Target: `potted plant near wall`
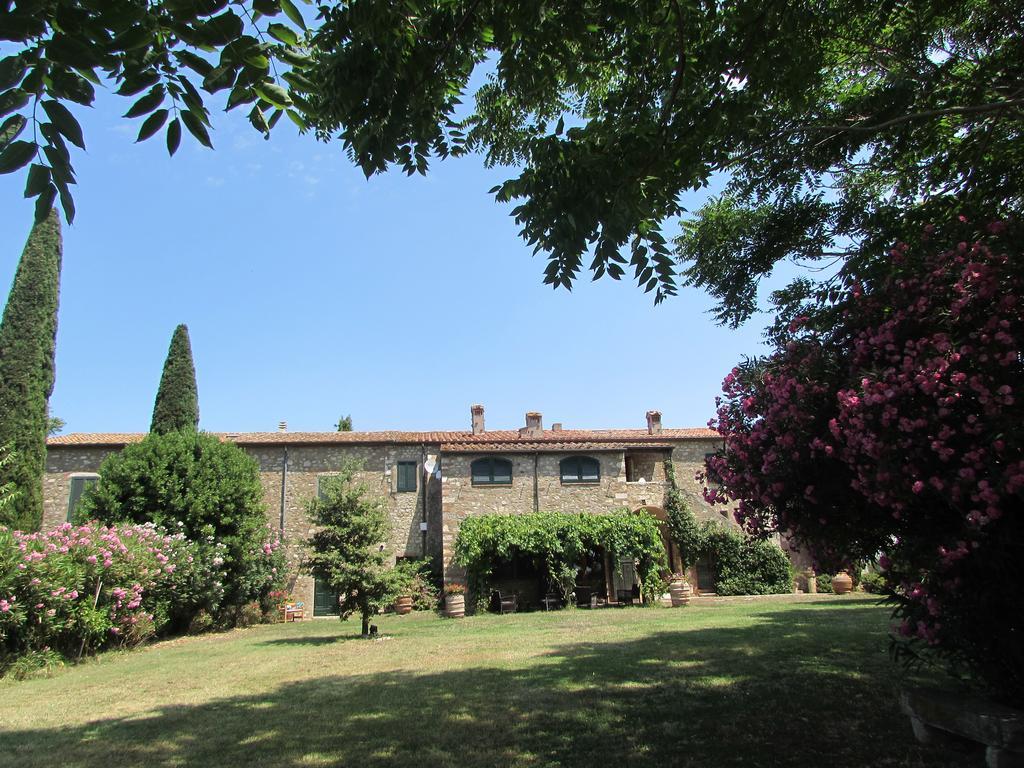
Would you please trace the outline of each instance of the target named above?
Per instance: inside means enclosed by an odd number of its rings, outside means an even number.
[[[671,577],[669,589],[672,607],[680,607],[688,605],[692,596],[692,588],[682,572],[674,572]]]
[[[464,585],[456,583],[445,584],[444,592],[445,594],[445,612],[448,617],[453,618],[462,618],[465,614],[465,597],[466,589]]]
[[[413,595],[416,577],[418,573],[418,565],[409,561],[403,561],[396,564],[394,571],[394,589],[396,596],[393,608],[396,615],[406,615],[412,612],[413,604]]]

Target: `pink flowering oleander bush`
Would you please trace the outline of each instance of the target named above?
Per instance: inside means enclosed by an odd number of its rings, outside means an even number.
[[[218,564],[220,548],[189,541],[180,533],[172,535],[152,525],[105,526],[95,522],[77,526],[66,523],[50,531],[28,534],[0,527],[0,671],[23,654],[51,650],[73,657],[105,648],[135,645],[153,636],[184,628],[200,609],[216,610],[223,597],[222,569]]]
[[[100,481],[84,495],[76,513],[81,520],[96,519],[108,524],[151,523],[184,533],[187,538],[208,546],[219,545],[225,595],[218,624],[225,625],[243,614],[242,607],[254,601],[269,609],[268,593],[280,586],[286,569],[279,537],[267,524],[257,461],[236,445],[210,434],[186,431],[148,435],[140,442],[108,456],[99,469]]]
[[[970,224],[961,219],[939,240],[930,227],[918,245],[896,245],[884,270],[863,281],[850,281],[844,294],[815,317],[796,317],[773,355],[741,365],[727,376],[715,425],[724,437],[724,451],[708,460],[708,471],[721,485],[705,492],[711,502],[736,504],[735,517],[751,533],[782,531],[808,547],[825,570],[855,559],[876,560],[898,620],[896,654],[910,660],[938,656],[955,671],[974,673],[1005,701],[1024,706],[1024,602],[1019,574],[1024,563],[1024,439],[1024,368],[1020,352],[1024,334],[1024,270],[1019,233],[1000,223],[967,235]]]

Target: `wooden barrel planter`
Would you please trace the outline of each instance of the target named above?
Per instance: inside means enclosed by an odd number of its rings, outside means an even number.
[[[462,594],[447,594],[445,599],[446,611],[446,615],[451,618],[460,618],[465,616],[465,596]]]
[[[412,597],[407,595],[405,596],[399,596],[396,600],[394,607],[395,613],[398,615],[405,615],[411,613],[412,609]]]
[[[832,578],[832,585],[834,594],[839,595],[846,594],[852,591],[853,585],[852,579],[846,571],[841,571]]]
[[[692,596],[692,588],[685,578],[673,578],[670,584],[670,595],[672,607],[680,607],[688,605]]]

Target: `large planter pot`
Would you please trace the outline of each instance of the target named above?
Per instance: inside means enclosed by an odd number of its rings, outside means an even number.
[[[409,614],[412,610],[412,597],[407,595],[403,596],[399,596],[396,600],[394,607],[395,613],[398,615],[404,615]]]
[[[465,598],[463,594],[449,594],[445,596],[446,615],[451,618],[460,618],[465,616]]]
[[[684,578],[673,579],[670,584],[670,595],[672,607],[680,607],[688,605],[692,596],[692,588]]]
[[[846,594],[852,591],[853,587],[853,583],[852,579],[846,571],[841,571],[832,578],[832,585],[834,594],[839,595]]]

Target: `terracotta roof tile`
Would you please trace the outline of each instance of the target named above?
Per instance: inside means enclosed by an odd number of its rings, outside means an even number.
[[[659,434],[651,435],[645,429],[622,430],[546,430],[540,435],[527,437],[520,435],[518,430],[495,430],[477,434],[461,431],[406,432],[400,431],[362,432],[278,432],[214,433],[223,440],[230,440],[241,445],[310,445],[349,444],[437,444],[450,451],[484,451],[514,448],[518,450],[543,450],[580,449],[584,445],[603,446],[611,451],[614,446],[664,448],[679,440],[702,439],[720,439],[718,432],[705,428],[665,429]],[[118,447],[139,442],[145,437],[145,433],[73,433],[48,438],[47,446]]]

